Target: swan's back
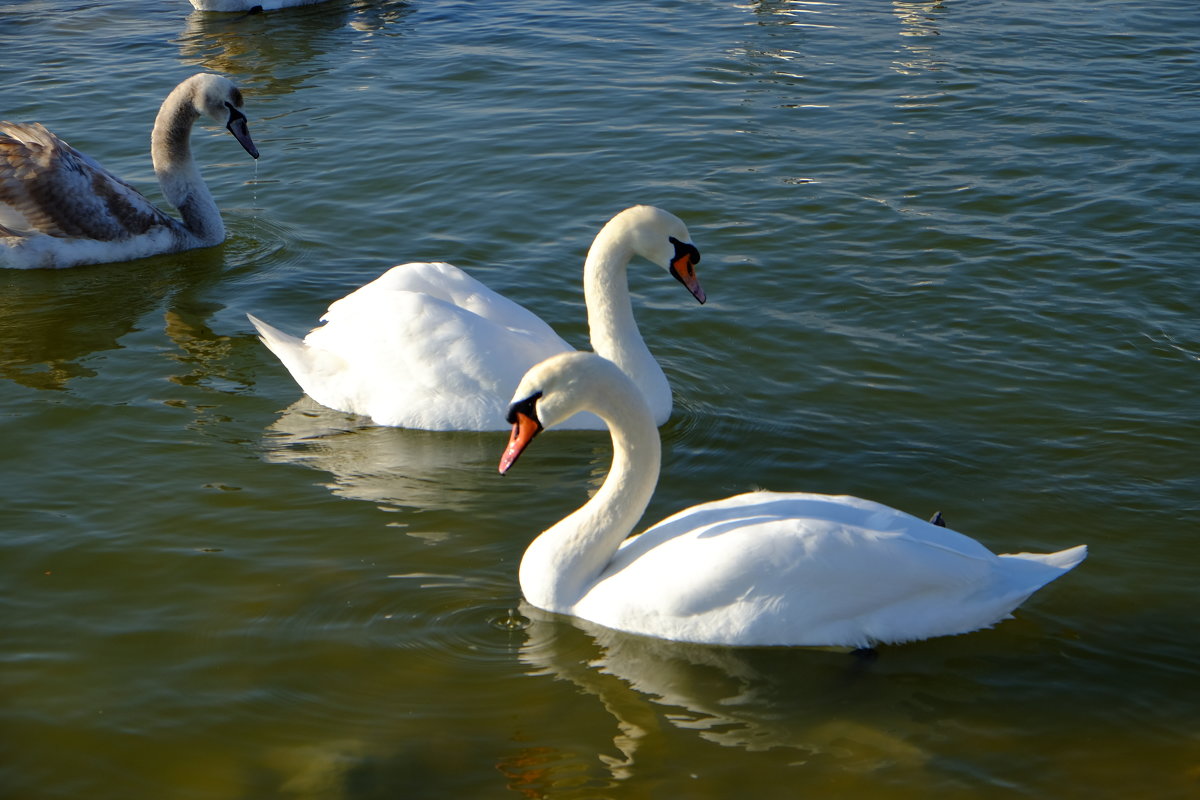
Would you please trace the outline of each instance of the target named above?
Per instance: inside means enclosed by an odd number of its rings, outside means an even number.
[[[135,189],[109,172],[97,162],[66,143],[41,125],[0,122],[0,244],[5,245],[0,255],[14,262],[5,266],[55,266],[27,261],[43,261],[47,252],[71,248],[87,250],[89,243],[116,242],[162,230],[178,229],[179,223],[158,209]]]
[[[331,304],[321,321],[345,323],[357,317],[364,310],[369,310],[374,303],[401,293],[419,294],[460,308],[497,325],[526,333],[531,337],[560,339],[550,326],[529,310],[491,289],[464,271],[447,262],[412,262],[391,268],[378,278]]]
[[[602,575],[575,608],[576,615],[616,629],[679,640],[736,645],[828,645],[863,646],[878,642],[892,643],[967,632],[996,624],[1039,588],[1077,565],[1087,555],[1085,546],[1047,555],[994,555],[977,541],[878,503],[845,496],[757,492],[692,507],[625,541]]]
[[[334,303],[303,342],[253,320],[268,347],[281,359],[307,394],[322,404],[370,417],[379,424],[431,430],[504,430],[506,401],[528,367],[556,353],[572,349],[545,322],[452,265],[440,262],[402,264]]]

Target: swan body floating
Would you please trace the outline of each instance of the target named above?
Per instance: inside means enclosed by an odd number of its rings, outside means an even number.
[[[227,78],[202,72],[183,81],[164,99],[151,134],[151,158],[165,198],[180,211],[181,221],[161,211],[139,192],[39,124],[0,123],[0,266],[15,268],[57,268],[125,260],[216,245],[225,239],[225,230],[216,202],[202,179],[191,153],[189,133],[201,113],[223,124],[255,160],[259,154],[248,131],[241,92]]]
[[[968,632],[997,624],[1038,589],[1078,565],[1087,555],[1083,545],[1051,554],[993,554],[976,540],[877,503],[852,497],[805,493],[752,492],[687,508],[627,540],[653,494],[660,466],[660,441],[643,399],[620,370],[594,353],[559,354],[534,367],[521,381],[508,414],[514,430],[499,467],[503,475],[538,432],[585,408],[599,415],[609,425],[614,447],[613,465],[602,486],[586,504],[538,536],[526,550],[518,570],[522,593],[531,605],[622,631],[671,640],[730,646],[872,646]]]
[[[248,315],[266,345],[283,363],[306,394],[324,406],[370,418],[378,425],[434,430],[503,430],[507,400],[525,372],[548,356],[573,349],[540,318],[450,264],[438,262],[401,264],[331,305],[319,326],[301,340]],[[625,370],[648,399],[655,422],[662,425],[670,416],[672,401],[669,383],[638,331],[628,289],[627,266],[635,253],[664,268],[684,284],[701,304],[707,299],[694,271],[700,257],[683,222],[668,212],[649,206],[634,206],[614,216],[597,235],[584,262],[584,287],[592,347]],[[604,424],[593,415],[580,415],[562,427],[602,429]]]
[[[199,11],[230,12],[267,11],[325,2],[325,0],[190,0],[192,5]]]

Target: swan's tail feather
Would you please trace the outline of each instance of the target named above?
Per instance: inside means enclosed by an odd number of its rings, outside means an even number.
[[[303,341],[295,337],[285,333],[259,319],[250,313],[247,317],[257,330],[260,339],[271,351],[284,360],[283,352],[306,347]]]
[[[993,597],[998,601],[998,606],[1004,606],[1006,614],[1025,601],[1032,594],[1068,572],[1084,560],[1087,554],[1087,545],[1080,545],[1066,550],[1046,554],[1030,553],[1004,554],[999,556],[999,571],[996,582],[992,588]]]
[[[339,407],[335,399],[314,395],[314,389],[320,380],[344,368],[344,364],[341,359],[331,353],[317,348],[311,347],[302,340],[279,330],[248,313],[248,318],[258,331],[260,339],[280,360],[302,389],[317,401],[335,408]]]
[[[1054,568],[1064,573],[1075,567],[1085,559],[1088,553],[1087,545],[1079,545],[1074,547],[1048,554],[1021,553],[1013,554],[1005,554],[1004,558],[1012,558],[1035,562]]]

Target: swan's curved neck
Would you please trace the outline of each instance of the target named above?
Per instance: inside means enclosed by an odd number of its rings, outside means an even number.
[[[596,237],[586,259],[584,269],[584,289],[591,343],[595,352],[615,363],[641,388],[658,422],[665,422],[671,411],[671,391],[665,375],[643,340],[635,320],[628,286],[627,267],[634,254],[632,249],[618,232],[606,226]]]
[[[202,244],[217,244],[224,240],[224,225],[216,202],[201,176],[191,153],[190,138],[193,125],[199,116],[194,99],[195,88],[188,81],[170,93],[160,108],[151,136],[151,152],[154,169],[165,197],[180,212],[185,229]]]
[[[520,565],[520,584],[525,598],[534,606],[564,614],[584,595],[609,563],[620,544],[633,530],[653,495],[660,469],[661,449],[658,431],[641,398],[630,396],[623,387],[612,387],[612,391],[597,398],[587,409],[602,417],[610,428],[614,453],[611,467],[601,487],[586,504],[542,533],[527,549]]]

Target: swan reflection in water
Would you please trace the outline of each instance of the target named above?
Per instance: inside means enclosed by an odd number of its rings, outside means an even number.
[[[264,456],[269,462],[297,464],[329,473],[333,481],[323,484],[337,496],[383,505],[430,510],[458,510],[481,507],[494,501],[494,493],[504,488],[494,478],[493,462],[498,435],[472,432],[433,432],[375,426],[363,418],[326,408],[305,396],[287,408],[268,428],[263,439]]]
[[[228,14],[193,11],[187,16],[178,40],[182,61],[238,76],[240,80],[255,87],[255,93],[275,97],[294,91],[316,72],[324,70],[320,58],[343,49],[345,44],[338,35],[347,29],[366,35],[380,34],[414,12],[408,0],[357,0],[349,3],[343,2],[301,6],[279,13]]]
[[[598,699],[617,722],[613,743],[621,756],[599,755],[614,781],[634,777],[640,757],[649,766],[659,763],[667,726],[695,731],[699,737],[719,745],[753,751],[785,747],[796,751],[796,764],[819,759],[867,779],[874,769],[924,770],[930,756],[903,733],[914,724],[905,711],[910,690],[871,674],[875,665],[843,650],[814,648],[735,648],[688,644],[622,633],[582,620],[550,614],[522,602],[519,612],[530,620],[518,656],[531,674],[567,680]]]
[[[202,299],[205,291],[221,278],[227,247],[196,250],[137,262],[124,262],[78,270],[0,270],[0,376],[32,389],[66,390],[74,379],[94,377],[99,373],[103,353],[123,348],[122,339],[154,324],[152,316],[161,310],[165,334],[180,348],[179,360],[195,361],[192,344],[200,334],[181,335],[179,320],[186,320],[189,328],[207,330],[206,321],[216,307]],[[215,341],[218,337],[208,331],[208,338]]]

